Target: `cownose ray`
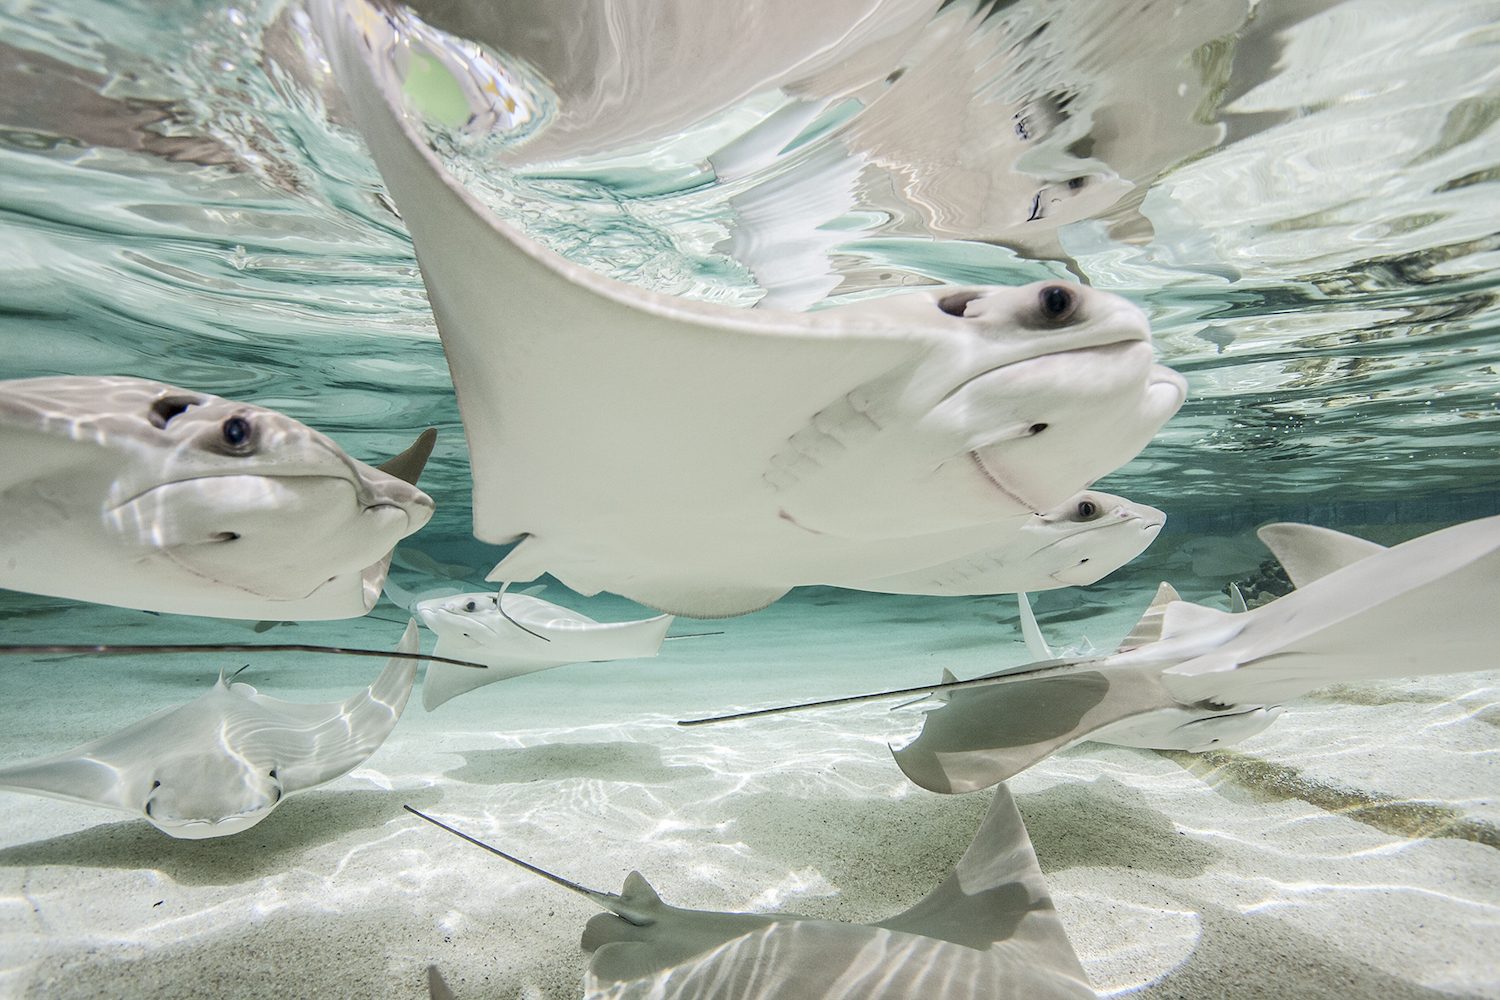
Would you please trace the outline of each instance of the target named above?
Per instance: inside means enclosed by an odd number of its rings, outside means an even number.
[[[1003,543],[958,559],[897,576],[851,584],[850,588],[881,592],[946,596],[1038,591],[1093,584],[1135,558],[1157,537],[1167,517],[1158,509],[1099,491],[1082,491],[1052,510],[1031,516]]]
[[[43,796],[135,813],[175,839],[204,839],[234,835],[257,824],[288,796],[326,784],[358,767],[386,740],[403,711],[413,685],[417,661],[401,654],[417,654],[419,629],[410,620],[393,655],[373,685],[341,702],[314,704],[281,701],[258,693],[250,684],[227,683],[222,673],[209,692],[189,703],[159,711],[115,733],[46,759],[0,770],[0,790]]]
[[[796,584],[846,584],[885,577],[982,550],[1134,456],[1183,401],[1185,381],[1152,361],[1149,326],[1142,311],[1119,297],[1072,284],[934,289],[806,313],[747,310],[677,298],[616,282],[563,259],[499,220],[447,172],[402,112],[400,73],[389,59],[398,25],[361,0],[319,0],[310,8],[337,80],[412,237],[454,380],[470,448],[476,537],[495,544],[519,543],[486,577],[493,582],[523,582],[548,572],[582,595],[611,590],[660,611],[693,617],[729,616],[765,607]]]
[[[349,618],[365,614],[378,600],[395,543],[428,523],[433,500],[415,486],[436,435],[426,431],[410,449],[376,469],[354,459],[324,435],[277,411],[139,378],[108,376],[0,380],[0,587],[150,611],[272,621]]]
[[[942,883],[908,910],[885,920],[866,925],[814,919],[786,913],[741,913],[686,910],[666,905],[639,872],[629,874],[619,895],[588,889],[512,857],[407,806],[407,810],[610,911],[588,921],[580,943],[593,954],[585,980],[585,996],[630,1000],[974,1000],[1016,996],[1041,1000],[1088,1000],[1095,997],[1052,902],[1030,840],[1007,785],[1001,784],[970,846]],[[438,974],[428,974],[433,998],[449,996]]]
[[[1500,591],[1500,515],[1463,523],[1388,548],[1330,529],[1290,522],[1265,526],[1257,533],[1288,572],[1296,590],[1248,611],[1226,612],[1181,600],[1169,584],[1163,583],[1148,610],[1117,650],[1106,655],[1046,660],[971,680],[818,703],[824,705],[935,691],[947,693],[947,702],[928,713],[920,736],[893,756],[909,778],[936,792],[968,792],[1006,780],[1062,747],[1084,739],[1148,748],[1199,751],[1243,740],[1265,729],[1284,712],[1284,703],[1328,684],[1471,671],[1490,663],[1500,640],[1500,617],[1492,613]],[[697,724],[785,711],[773,709],[687,723]]]
[[[559,605],[532,596],[500,592],[463,594],[417,602],[414,610],[421,622],[438,635],[436,655],[484,664],[490,669],[479,671],[449,664],[433,663],[428,666],[422,688],[423,708],[429,711],[452,698],[489,683],[570,663],[656,657],[674,617],[666,614],[643,620],[603,623]]]

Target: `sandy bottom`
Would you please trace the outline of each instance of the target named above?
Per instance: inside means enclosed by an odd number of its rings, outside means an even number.
[[[1026,660],[1011,598],[932,600],[807,589],[756,615],[715,623],[677,621],[673,633],[724,631],[725,635],[669,641],[657,660],[573,665],[488,686],[425,714],[418,694],[390,740],[352,775],[287,801],[255,829],[222,841],[173,841],[136,817],[67,803],[0,792],[0,995],[23,997],[425,997],[423,967],[436,962],[460,998],[578,998],[585,961],[577,939],[594,906],[402,812],[405,802],[568,878],[611,892],[636,868],[674,905],[727,910],[782,909],[850,922],[883,918],[916,902],[960,856],[988,804],[988,793],[943,798],[913,787],[892,763],[886,745],[915,735],[922,714],[880,703],[683,730],[674,721],[738,706],[764,705],[924,683],[946,667],[963,677]],[[1500,673],[1342,686],[1301,700],[1270,730],[1227,753],[1205,757],[1084,744],[1061,753],[1011,783],[1070,934],[1099,992],[1148,998],[1339,998],[1500,997]],[[239,678],[281,698],[321,702],[350,695],[381,669],[375,659],[220,656],[13,659],[0,665],[0,765],[51,755],[203,692],[221,667],[252,666]],[[402,626],[378,619],[281,627],[257,637],[228,625],[2,594],[4,641],[301,641],[393,647]],[[1124,634],[1151,594],[1149,582],[1131,580],[1043,598],[1043,623],[1059,646],[1086,633],[1101,646]],[[626,601],[564,599],[557,588],[542,594],[609,621],[636,616]]]

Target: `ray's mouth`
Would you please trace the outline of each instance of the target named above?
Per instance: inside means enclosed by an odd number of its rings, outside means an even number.
[[[1109,335],[1114,339],[1105,339],[1098,343],[1084,343],[1067,349],[1045,350],[1028,357],[1012,359],[975,373],[955,385],[942,396],[938,403],[945,402],[973,383],[1010,367],[1046,357],[1092,351],[1113,350],[1140,343],[1151,344],[1150,334],[1149,330],[1137,334],[1113,332]],[[1164,374],[1153,371],[1160,366],[1153,366],[1153,370],[1148,379],[1148,385],[1154,385],[1160,382],[1173,382],[1171,369],[1163,369]]]
[[[973,464],[988,481],[1003,495],[1030,513],[1038,514],[1043,513],[1038,506],[1026,500],[999,480],[986,465],[977,451],[970,450],[968,454]]]

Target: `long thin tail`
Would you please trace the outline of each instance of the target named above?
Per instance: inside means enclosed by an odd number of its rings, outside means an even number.
[[[619,896],[591,889],[533,865],[487,844],[417,810],[409,805],[403,805],[405,810],[428,822],[517,866],[580,895],[634,924],[642,924],[648,922]]]

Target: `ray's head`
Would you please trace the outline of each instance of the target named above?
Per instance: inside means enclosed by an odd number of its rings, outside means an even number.
[[[1158,509],[1106,493],[1086,489],[1051,510],[1037,515],[1023,530],[1039,545],[1027,557],[1060,585],[1081,586],[1096,582],[1132,560],[1149,546],[1165,523],[1166,515]]]
[[[972,328],[968,347],[950,356],[956,362],[928,376],[937,381],[925,391],[937,396],[927,420],[958,438],[977,468],[1004,497],[1024,509],[1046,512],[1084,485],[1119,467],[1139,452],[1184,401],[1187,383],[1179,374],[1154,363],[1149,324],[1141,309],[1121,297],[1069,282],[1049,281],[1021,287],[951,292],[939,301],[939,308]]]
[[[422,623],[444,640],[455,643],[479,645],[495,636],[491,623],[500,616],[497,593],[470,593],[420,602],[415,609]]]
[[[232,835],[254,826],[268,815],[283,799],[283,788],[275,764],[257,763],[231,752],[169,756],[156,766],[143,806],[144,815],[154,826],[177,839],[206,839]]]
[[[60,411],[72,411],[72,434],[129,453],[105,503],[104,524],[126,544],[164,555],[202,585],[219,585],[273,599],[304,598],[334,574],[363,570],[385,557],[399,539],[425,525],[433,510],[432,500],[414,485],[353,459],[326,436],[277,411],[139,379],[59,379],[48,389]]]
[[[1121,297],[1070,282],[1048,281],[1025,286],[938,289],[877,299],[826,311],[859,322],[896,328],[925,346],[911,361],[859,387],[814,416],[771,461],[766,480],[777,492],[778,508],[797,528],[846,537],[909,537],[1049,511],[1081,489],[1132,459],[1183,402],[1187,383],[1179,374],[1154,363],[1149,323],[1141,309]]]

